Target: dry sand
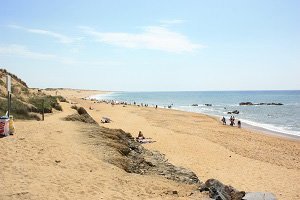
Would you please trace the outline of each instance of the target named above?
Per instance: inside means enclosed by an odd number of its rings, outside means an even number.
[[[188,196],[196,187],[184,184],[180,184],[157,176],[145,176],[127,173],[123,170],[103,160],[107,153],[107,149],[103,146],[97,145],[97,141],[93,141],[86,132],[91,125],[78,122],[74,122],[64,121],[63,118],[77,111],[70,108],[71,104],[65,103],[61,103],[64,111],[47,115],[44,121],[18,121],[15,123],[16,129],[16,135],[0,138],[1,153],[0,160],[0,200],[22,199],[125,199],[207,199],[204,194],[196,193],[192,196]],[[172,194],[172,191],[177,191],[178,195]]]
[[[158,142],[143,145],[146,148],[164,153],[171,163],[188,168],[194,171],[202,181],[212,177],[241,190],[274,192],[278,198],[287,200],[300,199],[300,142],[221,125],[216,119],[203,115],[172,110],[148,108],[143,107],[100,104],[80,99],[93,94],[100,94],[96,91],[59,90],[58,95],[66,96],[71,102],[76,102],[84,106],[95,120],[99,122],[102,116],[109,116],[113,121],[109,124],[103,124],[109,128],[120,128],[135,135],[141,130],[146,137],[150,137]],[[29,121],[16,121],[17,134],[0,139],[1,152],[0,163],[0,199],[206,199],[204,194],[197,193],[191,196],[187,196],[194,187],[170,181],[158,176],[145,176],[134,174],[130,174],[102,160],[105,154],[105,147],[92,145],[84,130],[89,128],[89,125],[77,122],[68,122],[61,119],[66,116],[75,112],[70,108],[71,104],[62,103],[64,111],[55,113],[47,116],[45,122]],[[179,197],[169,193],[174,190],[179,191]],[[91,105],[94,110],[88,110]]]
[[[230,184],[241,190],[250,191],[260,191],[273,192],[280,199],[300,199],[300,141],[264,134],[244,129],[239,129],[235,127],[223,126],[217,119],[205,115],[165,109],[158,109],[133,106],[111,105],[103,103],[99,104],[88,101],[79,102],[87,108],[91,106],[93,110],[88,111],[99,123],[102,115],[112,118],[113,123],[103,125],[110,128],[119,128],[136,135],[141,130],[146,137],[150,137],[158,142],[143,145],[147,148],[160,151],[165,154],[171,163],[188,168],[195,172],[203,182],[211,177],[218,179],[226,184]]]

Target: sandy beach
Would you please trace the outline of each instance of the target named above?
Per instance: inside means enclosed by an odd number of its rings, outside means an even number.
[[[16,134],[11,136],[0,139],[2,150],[0,165],[1,192],[0,199],[207,199],[207,195],[196,192],[190,195],[196,188],[194,186],[178,183],[159,176],[140,175],[127,172],[105,161],[104,157],[108,153],[104,145],[91,145],[96,143],[96,138],[88,137],[85,130],[90,129],[90,125],[78,122],[70,122],[62,119],[75,112],[71,107],[75,103],[85,108],[100,125],[109,128],[122,129],[136,137],[139,131],[156,142],[142,145],[147,149],[156,150],[164,154],[171,164],[187,168],[195,172],[202,182],[210,178],[215,178],[240,190],[253,191],[272,192],[281,200],[299,199],[300,163],[300,142],[295,140],[273,136],[234,127],[224,126],[215,118],[204,115],[160,108],[114,105],[103,103],[96,103],[82,98],[91,95],[101,93],[98,91],[58,90],[59,95],[65,96],[71,103],[62,103],[63,111],[47,115],[45,121],[16,121]],[[100,124],[100,119],[104,116],[111,118],[113,122],[106,124]],[[172,191],[179,191],[173,195]]]

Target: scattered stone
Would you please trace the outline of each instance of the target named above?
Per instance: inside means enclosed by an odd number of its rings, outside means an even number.
[[[219,181],[215,179],[208,179],[205,183],[200,186],[200,189],[199,187],[200,192],[207,191],[209,192],[209,197],[216,200],[242,200],[245,195],[245,192],[236,190],[236,189],[229,185],[225,185]]]
[[[198,106],[198,104],[192,104],[192,106]]]
[[[58,160],[55,160],[56,163],[60,163],[62,161]]]
[[[178,191],[172,191],[173,194],[176,195],[174,194],[178,195]]]
[[[126,172],[140,174],[159,175],[171,180],[184,183],[191,184],[196,184],[200,182],[196,174],[190,170],[186,169],[182,167],[178,167],[168,162],[164,155],[157,151],[151,151],[143,147],[140,143],[135,141],[131,134],[119,129],[110,129],[103,127],[98,127],[96,132],[92,135],[100,135],[106,139],[108,145],[112,147],[119,152],[119,157],[109,158],[109,162],[125,170]],[[110,140],[108,143],[108,138]]]
[[[206,106],[212,106],[212,104],[203,104]]]

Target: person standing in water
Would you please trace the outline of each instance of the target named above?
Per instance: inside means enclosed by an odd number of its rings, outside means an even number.
[[[241,121],[239,119],[237,124],[238,126],[238,128],[241,128]]]

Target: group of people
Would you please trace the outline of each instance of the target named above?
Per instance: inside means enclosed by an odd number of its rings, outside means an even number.
[[[231,116],[229,120],[230,122],[230,126],[234,126],[235,124],[235,117],[233,116]],[[226,125],[226,119],[223,115],[223,118],[221,120],[223,123],[223,125]],[[237,124],[238,128],[241,128],[241,122],[239,119]]]

